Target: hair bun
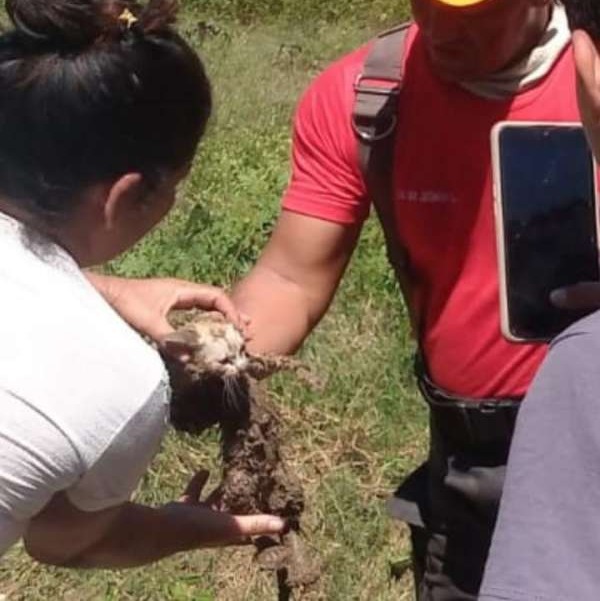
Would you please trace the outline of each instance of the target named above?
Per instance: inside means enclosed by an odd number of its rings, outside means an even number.
[[[102,38],[118,37],[123,30],[123,22],[120,18],[126,8],[133,10],[136,16],[137,30],[147,34],[163,31],[175,22],[178,5],[178,0],[150,0],[144,5],[132,0],[5,0],[6,10],[17,31],[31,40],[59,45],[78,46],[89,45]]]
[[[85,45],[93,42],[100,36],[106,28],[105,20],[98,10],[98,0],[6,0],[6,10],[17,31],[29,38],[38,41],[53,42],[70,45]]]

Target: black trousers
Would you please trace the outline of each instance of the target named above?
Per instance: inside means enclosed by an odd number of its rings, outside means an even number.
[[[496,520],[518,403],[514,401],[483,405],[483,412],[475,405],[467,409],[451,400],[431,396],[432,390],[424,390],[431,409],[430,426],[430,452],[428,461],[409,477],[396,492],[394,502],[394,516],[407,522],[411,528],[416,595],[417,601],[476,601],[482,578]]]

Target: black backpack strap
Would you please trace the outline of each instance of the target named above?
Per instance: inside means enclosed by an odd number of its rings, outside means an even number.
[[[406,23],[381,34],[375,41],[354,86],[356,98],[351,122],[358,139],[360,167],[366,183],[367,193],[374,206],[384,232],[388,258],[394,270],[406,302],[415,336],[419,331],[419,321],[415,309],[409,304],[410,276],[408,254],[398,237],[395,224],[393,186],[393,168],[399,98],[403,84],[406,41],[410,23]]]

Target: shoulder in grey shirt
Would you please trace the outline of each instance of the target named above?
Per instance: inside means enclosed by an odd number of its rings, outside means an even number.
[[[508,466],[503,498],[479,601],[598,601],[600,597],[600,311],[576,324],[556,339],[529,392],[520,412]]]

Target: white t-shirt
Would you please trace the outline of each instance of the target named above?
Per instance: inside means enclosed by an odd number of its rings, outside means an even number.
[[[158,448],[165,432],[168,416],[169,388],[164,366],[158,354],[114,312],[88,281],[68,253],[55,245],[31,243],[18,222],[0,213],[0,555],[24,534],[28,520],[39,512],[56,492],[65,491],[73,504],[84,511],[96,511],[119,504],[128,500]]]

